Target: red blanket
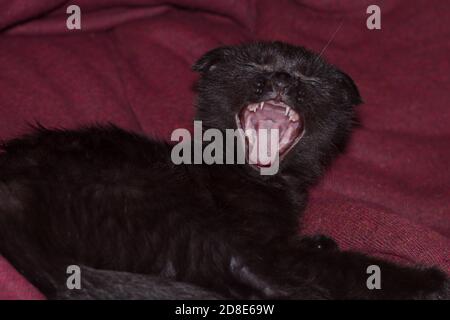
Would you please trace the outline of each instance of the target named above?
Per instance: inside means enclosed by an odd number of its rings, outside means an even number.
[[[110,121],[123,127],[166,138],[175,127],[192,127],[193,97],[192,85],[197,76],[189,70],[192,62],[207,50],[221,44],[232,44],[254,39],[278,39],[305,46],[320,52],[337,29],[334,38],[324,52],[324,56],[350,74],[358,85],[365,103],[358,108],[362,124],[356,131],[346,154],[340,157],[313,192],[310,203],[301,225],[304,232],[328,234],[336,239],[343,248],[357,250],[405,263],[418,263],[438,266],[450,273],[450,97],[449,93],[450,7],[448,1],[376,1],[381,8],[381,30],[367,30],[366,25],[366,8],[373,1],[293,1],[121,0],[77,0],[81,10],[81,31],[66,29],[67,8],[72,2],[61,0],[20,1],[4,0],[0,3],[0,139],[11,138],[27,130],[27,123],[38,121],[47,126],[72,127],[86,123]],[[4,260],[0,260],[0,298],[41,298],[40,294],[25,281]]]

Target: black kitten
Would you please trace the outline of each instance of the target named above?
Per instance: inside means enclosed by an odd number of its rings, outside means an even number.
[[[84,128],[76,131],[37,129],[34,133],[6,143],[0,156],[0,251],[12,264],[49,297],[70,297],[66,284],[66,269],[69,264],[122,272],[98,271],[87,268],[86,286],[97,292],[85,297],[101,297],[98,292],[120,290],[109,281],[116,278],[119,283],[130,283],[129,273],[140,273],[195,285],[228,298],[342,299],[353,298],[438,298],[447,295],[446,276],[438,270],[402,267],[357,253],[340,251],[332,240],[324,237],[302,238],[298,235],[298,219],[306,204],[308,188],[318,179],[334,156],[343,149],[352,127],[355,106],[362,101],[351,78],[313,53],[302,48],[276,42],[217,48],[205,55],[193,66],[201,75],[198,85],[197,120],[202,120],[204,129],[251,129],[257,133],[263,129],[277,128],[280,134],[277,146],[280,162],[276,175],[260,175],[262,169],[272,164],[249,155],[251,150],[261,143],[259,136],[249,134],[245,141],[248,165],[175,165],[171,158],[171,145],[153,140],[110,126]],[[382,289],[370,291],[366,285],[368,265],[378,265],[381,269]],[[142,276],[137,276],[135,283],[148,281]],[[122,297],[137,297],[135,295],[117,294]],[[115,292],[108,292],[105,297],[113,297]],[[142,286],[143,292],[153,286]],[[159,298],[168,298],[165,291]],[[175,299],[178,289],[172,289]]]

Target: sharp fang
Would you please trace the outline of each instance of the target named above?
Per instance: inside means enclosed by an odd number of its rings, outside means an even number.
[[[260,109],[262,110],[264,107],[264,102],[261,102],[259,105]]]
[[[297,113],[293,112],[291,112],[289,116],[289,120],[293,122],[297,122],[299,119],[299,117]]]
[[[290,107],[286,107],[285,116],[289,116],[288,115],[290,111]]]
[[[254,104],[253,105],[249,105],[248,107],[248,111],[249,110],[253,112],[256,112],[258,105]]]

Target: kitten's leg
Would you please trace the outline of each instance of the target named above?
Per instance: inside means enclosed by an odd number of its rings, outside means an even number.
[[[304,281],[297,277],[294,282],[287,279],[282,280],[277,275],[277,271],[274,267],[270,275],[265,271],[261,270],[261,268],[256,266],[253,268],[248,264],[233,258],[231,262],[231,269],[235,277],[248,286],[248,287],[253,289],[253,295],[249,298],[270,299],[291,299],[324,300],[331,299],[330,293],[324,288],[310,281]]]
[[[290,285],[298,282],[300,287],[304,282],[313,284],[329,293],[332,298],[339,299],[450,299],[449,278],[442,272],[433,268],[418,268],[402,266],[358,253],[339,250],[331,244],[329,239],[321,239],[317,243],[317,239],[306,239],[290,242],[283,249],[278,245],[278,253],[272,253],[272,258],[268,258],[267,265],[272,267],[272,272],[277,272],[278,276],[275,282]],[[367,271],[369,266],[379,267],[381,284],[381,289],[368,289],[367,280],[373,273]],[[310,244],[326,243],[330,246],[316,245]]]

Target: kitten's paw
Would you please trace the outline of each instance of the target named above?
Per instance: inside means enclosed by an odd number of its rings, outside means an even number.
[[[305,237],[300,240],[301,246],[305,248],[305,249],[312,250],[331,251],[338,250],[338,246],[336,242],[330,238],[326,236],[322,235],[317,235],[309,237]]]
[[[426,295],[422,298],[425,300],[450,300],[450,281],[447,281],[445,285],[444,285],[442,289],[436,291]]]
[[[386,296],[382,295],[381,298],[394,299],[431,300],[446,300],[450,299],[450,281],[445,273],[435,268],[429,268],[427,269],[412,269],[406,270],[398,274],[397,277],[384,280],[385,286],[380,291],[385,291]]]
[[[428,281],[428,286],[414,298],[420,300],[450,300],[450,279],[442,272],[436,269],[428,269],[424,271],[424,279],[422,280]]]

